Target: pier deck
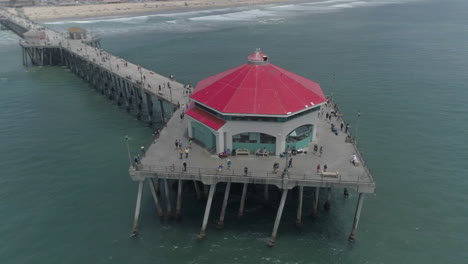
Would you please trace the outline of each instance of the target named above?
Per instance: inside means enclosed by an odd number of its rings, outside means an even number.
[[[4,16],[3,20],[8,20],[9,22],[28,30],[34,29],[43,31],[46,35],[46,39],[40,43],[30,44],[23,40],[20,41],[20,45],[24,47],[49,48],[61,48],[80,58],[120,77],[129,81],[133,85],[138,87],[158,98],[176,105],[185,98],[188,97],[187,90],[184,85],[152,71],[141,67],[109,53],[86,44],[79,40],[74,40],[67,38],[62,34],[51,29],[39,25],[29,20],[15,16],[0,9],[0,16]],[[125,61],[128,66],[123,66]],[[170,88],[167,86],[170,82]],[[158,89],[161,85],[161,90]]]
[[[283,177],[282,172],[286,164],[286,159],[278,156],[270,156],[242,155],[229,157],[232,163],[231,170],[227,169],[226,158],[221,159],[214,153],[210,153],[204,148],[195,143],[193,143],[187,159],[184,153],[182,160],[175,146],[175,140],[183,140],[183,148],[188,146],[187,126],[188,122],[185,117],[182,121],[179,117],[181,109],[174,113],[174,117],[168,122],[167,127],[163,129],[159,138],[148,148],[140,166],[131,175],[134,180],[140,180],[144,177],[151,177],[167,179],[199,180],[206,184],[211,184],[219,182],[256,183],[277,185],[281,189],[285,188],[290,189],[296,186],[319,187],[349,188],[364,193],[373,193],[375,189],[375,183],[362,158],[359,158],[360,164],[356,167],[350,162],[352,154],[359,154],[353,143],[345,143],[346,133],[340,131],[337,137],[330,129],[332,122],[339,128],[339,124],[334,117],[331,122],[327,121],[322,117],[317,129],[317,139],[310,144],[306,154],[298,154],[293,156],[293,167],[288,170],[287,177]],[[328,167],[327,172],[338,172],[338,177],[325,177],[316,172],[316,167],[319,163],[322,169],[325,163]],[[323,154],[314,153],[313,148],[314,143],[324,148]],[[277,162],[281,165],[277,173],[273,173],[273,162]],[[217,168],[221,163],[225,166],[221,172]],[[183,168],[183,162],[187,162],[187,172]],[[244,175],[244,167],[248,167],[248,174]],[[175,171],[171,169],[171,164],[175,164]]]

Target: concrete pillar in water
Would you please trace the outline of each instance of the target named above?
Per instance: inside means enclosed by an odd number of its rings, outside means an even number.
[[[344,190],[343,194],[345,199],[349,197],[349,193],[347,189],[348,188],[344,188]]]
[[[216,184],[211,184],[210,187],[209,194],[205,210],[205,212],[202,227],[199,235],[198,238],[200,240],[204,239],[206,235],[206,228],[210,212],[213,198],[216,186]]]
[[[232,182],[227,182],[225,192],[223,201],[222,208],[219,221],[218,220],[217,227],[218,229],[222,229],[224,226],[224,219],[227,205],[230,191],[231,183]]]
[[[122,81],[120,77],[116,76],[114,76],[114,77],[116,81],[117,85],[122,92],[124,97],[124,99],[123,97],[124,102],[127,112],[131,111],[130,110],[129,96],[128,95],[125,83]]]
[[[245,203],[246,194],[248,185],[248,183],[244,183],[242,193],[240,204],[240,205],[237,217],[240,218],[243,216],[244,209]]]
[[[163,180],[164,182],[165,193],[166,201],[166,206],[167,216],[166,214],[167,219],[172,219],[172,213],[170,197],[168,185],[167,181],[169,180],[165,179]]]
[[[40,66],[43,66],[44,64],[44,51],[41,47],[40,52],[41,50],[40,55],[40,59],[41,61]]]
[[[267,201],[269,200],[269,186],[270,185],[266,184],[264,186],[264,200]]]
[[[182,180],[179,179],[178,182],[178,187],[177,198],[176,209],[175,218],[176,220],[180,219],[181,215],[181,211],[182,193]]]
[[[298,199],[297,217],[296,218],[296,227],[301,227],[302,225],[301,217],[302,215],[303,197],[303,192],[304,188],[303,186],[299,186]]]
[[[156,181],[156,183],[155,190],[158,197],[160,196],[160,180],[159,177]]]
[[[137,236],[138,234],[138,222],[141,204],[141,200],[143,189],[143,185],[144,181],[140,181],[139,184],[137,198],[135,211],[133,227],[131,237]]]
[[[276,241],[277,232],[282,215],[288,191],[288,189],[283,189],[282,195],[277,213],[276,219],[274,225],[272,235],[270,240],[268,244],[270,247],[274,246]]]
[[[165,123],[165,115],[163,101],[161,100],[159,100],[160,106],[161,118],[161,122],[163,126],[167,125]]]
[[[350,242],[354,242],[356,239],[357,230],[359,222],[360,215],[362,208],[363,203],[365,194],[363,193],[359,193],[359,195],[356,209],[353,223],[352,230],[351,234],[349,235],[348,239]]]
[[[150,125],[152,124],[153,116],[153,105],[152,98],[150,93],[145,92],[146,97],[146,101],[148,114],[148,121]]]
[[[330,210],[331,206],[331,187],[329,187],[327,193],[327,199],[324,205],[324,208],[326,211]]]
[[[319,192],[319,187],[316,187],[315,190],[315,198],[313,204],[313,208],[311,216],[314,217],[316,217],[318,214],[318,208]]]
[[[201,200],[201,194],[198,184],[198,182],[194,180],[195,181],[193,181],[196,194],[196,196],[197,200]]]
[[[159,199],[156,193],[153,179],[151,177],[148,182],[149,184],[152,196],[157,210],[158,215],[161,219],[164,215],[164,214],[160,205]]]
[[[208,196],[208,185],[205,185],[204,183],[203,188],[203,192],[205,201],[206,200]]]
[[[25,61],[25,50],[22,46],[22,62],[23,66],[26,66]]]

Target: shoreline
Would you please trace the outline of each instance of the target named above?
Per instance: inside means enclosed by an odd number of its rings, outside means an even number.
[[[40,6],[28,7],[23,7],[23,13],[31,19],[37,22],[44,22],[65,21],[71,19],[90,19],[134,16],[143,15],[162,14],[174,12],[179,13],[194,11],[219,9],[226,8],[234,8],[262,6],[278,4],[307,3],[324,1],[322,0],[218,0],[215,2],[208,0],[188,0],[184,1],[176,0],[176,1],[129,3],[107,4],[82,5],[68,6],[48,6],[44,7]],[[8,8],[9,12],[17,14],[16,10],[12,8]]]

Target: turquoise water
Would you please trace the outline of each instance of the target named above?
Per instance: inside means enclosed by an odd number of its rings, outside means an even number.
[[[0,263],[333,263],[466,263],[468,256],[468,202],[466,173],[468,152],[465,138],[467,128],[468,80],[468,4],[464,1],[363,1],[343,0],[324,3],[261,7],[252,9],[220,10],[94,21],[56,22],[47,25],[60,29],[77,24],[102,34],[104,47],[115,54],[166,75],[174,74],[179,81],[194,84],[206,77],[245,62],[246,56],[260,46],[275,64],[321,83],[325,93],[333,91],[346,118],[356,127],[356,112],[362,111],[357,139],[377,182],[377,195],[367,195],[361,218],[357,243],[349,244],[346,239],[350,231],[356,199],[355,192],[345,201],[339,193],[335,193],[333,207],[329,213],[322,212],[316,221],[304,216],[304,227],[300,233],[294,227],[294,195],[288,197],[289,206],[283,217],[275,249],[264,246],[272,229],[278,197],[275,193],[269,206],[257,203],[253,193],[248,201],[245,217],[240,221],[235,220],[240,191],[235,189],[227,213],[225,231],[216,231],[213,220],[219,214],[220,204],[214,204],[206,240],[199,244],[196,239],[201,223],[204,206],[194,200],[190,189],[183,202],[183,220],[179,222],[161,222],[156,216],[149,191],[145,189],[140,220],[140,237],[129,240],[137,188],[126,173],[128,161],[123,136],[129,134],[132,151],[151,140],[151,129],[110,102],[64,68],[52,67],[23,69],[15,35],[0,31],[0,206]],[[313,193],[306,191],[305,213],[311,210]],[[331,77],[334,72],[337,76],[335,86]]]

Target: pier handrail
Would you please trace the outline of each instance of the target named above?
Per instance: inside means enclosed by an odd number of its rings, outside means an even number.
[[[139,164],[136,167],[136,171],[146,173],[156,174],[156,176],[161,175],[170,175],[179,178],[185,176],[190,176],[199,179],[203,176],[236,177],[240,178],[273,179],[283,180],[281,170],[276,173],[272,171],[266,171],[248,170],[247,174],[245,174],[243,169],[224,169],[220,170],[215,168],[187,167],[185,171],[183,166],[159,166]],[[326,182],[330,182],[330,180],[335,180],[336,183],[344,183],[351,184],[355,183],[364,184],[361,180],[360,182],[359,175],[356,180],[343,180],[340,174],[336,178],[325,177],[320,173],[315,172],[305,173],[296,173],[288,171],[286,179],[291,180],[318,182],[325,182],[324,178],[326,178]],[[372,181],[369,186],[374,184]]]

